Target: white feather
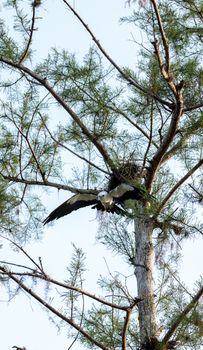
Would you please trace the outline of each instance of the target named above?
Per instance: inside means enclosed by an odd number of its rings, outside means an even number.
[[[125,193],[129,191],[133,191],[134,189],[134,187],[129,185],[125,183],[123,183],[119,185],[115,188],[109,192],[110,195],[115,198],[118,198],[125,194]]]
[[[77,194],[71,197],[67,202],[67,203],[72,204],[76,203],[78,201],[88,201],[93,200],[97,198],[97,196],[93,194],[80,193],[78,194]]]

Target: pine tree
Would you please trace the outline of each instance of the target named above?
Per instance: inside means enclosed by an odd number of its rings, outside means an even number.
[[[137,65],[134,70],[118,65],[104,48],[89,26],[67,1],[63,0],[65,10],[69,9],[93,40],[94,44],[88,51],[82,62],[73,54],[64,49],[52,48],[45,59],[39,60],[32,47],[42,5],[41,1],[34,0],[31,5],[26,7],[21,0],[7,0],[6,9],[15,16],[13,30],[1,19],[0,26],[1,110],[0,143],[1,232],[3,236],[29,257],[34,269],[1,264],[0,269],[3,283],[15,282],[20,290],[24,290],[60,320],[79,332],[76,338],[87,348],[156,350],[179,349],[200,349],[203,344],[201,338],[203,330],[201,297],[203,293],[202,282],[198,281],[194,295],[189,293],[179,279],[176,267],[182,242],[191,237],[197,237],[203,233],[200,218],[200,206],[203,200],[202,181],[202,131],[203,124],[202,81],[203,3],[199,0],[182,1],[170,0],[127,1],[132,13],[121,19],[121,23],[134,24],[142,31],[143,41],[139,46]],[[81,249],[74,247],[74,254],[68,270],[68,279],[64,282],[57,281],[48,276],[41,262],[34,261],[27,253],[24,244],[43,230],[42,222],[45,213],[41,194],[37,197],[33,188],[53,188],[66,190],[73,193],[85,193],[91,189],[108,189],[110,185],[123,182],[142,189],[143,198],[125,203],[126,217],[110,214],[100,215],[99,241],[118,255],[134,270],[137,286],[131,294],[119,275],[100,279],[98,284],[108,297],[101,298],[83,290],[83,277],[85,270],[85,257]],[[30,288],[29,279],[44,281],[45,286],[58,285],[63,291],[64,299],[63,312],[41,298],[34,287]],[[65,163],[64,158],[70,153],[81,161],[81,169],[68,178],[64,175]],[[80,296],[92,299],[88,312],[84,311]]]

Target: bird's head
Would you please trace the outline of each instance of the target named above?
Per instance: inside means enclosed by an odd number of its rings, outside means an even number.
[[[106,191],[102,191],[98,193],[97,198],[98,200],[102,201],[102,199],[106,197],[108,194],[108,192]]]
[[[108,208],[112,206],[113,202],[113,197],[106,191],[102,191],[98,193],[97,198],[102,204],[105,208]]]

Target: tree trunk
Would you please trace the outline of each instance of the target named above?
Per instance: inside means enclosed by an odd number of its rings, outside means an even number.
[[[135,275],[137,280],[138,298],[143,299],[138,305],[141,348],[142,349],[152,349],[156,347],[156,333],[157,329],[156,320],[156,312],[154,296],[154,284],[152,270],[152,266],[154,251],[152,242],[153,222],[148,218],[143,218],[135,220],[135,237],[136,245],[135,268]]]

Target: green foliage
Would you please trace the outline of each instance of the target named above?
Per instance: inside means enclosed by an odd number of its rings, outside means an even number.
[[[9,36],[5,28],[5,25],[3,21],[1,19],[0,21],[0,46],[1,56],[7,57],[9,59],[14,60],[17,58],[18,54],[18,47],[13,39],[10,37]]]
[[[126,314],[124,311],[116,309],[112,310],[109,306],[101,305],[103,306],[97,306],[93,304],[91,308],[90,307],[87,314],[84,318],[84,325],[89,334],[107,348],[112,349],[120,348],[122,341],[123,334],[124,330],[124,326]],[[118,275],[112,276],[112,275],[108,278],[101,276],[98,282],[99,287],[104,291],[107,296],[108,301],[117,305],[123,306],[134,301],[127,287],[127,282],[128,278],[125,280],[124,276],[120,276]],[[139,343],[138,331],[137,314],[136,310],[132,316],[131,322],[129,326],[128,335],[127,339],[129,346],[134,346]],[[92,348],[92,345],[87,339],[83,338],[80,340],[87,346]]]
[[[158,304],[160,319],[160,323],[163,328],[169,329],[176,319],[184,309],[187,305],[192,296],[187,293],[187,288],[183,284],[177,283],[178,279],[178,274],[170,269],[166,274],[164,283],[162,280],[162,287],[165,291],[165,294],[159,299]],[[184,317],[180,326],[176,330],[174,337],[179,343],[183,349],[200,349],[203,344],[202,339],[202,307],[201,302],[194,307],[191,313]],[[169,278],[171,274],[176,276],[177,280]],[[171,311],[169,315],[167,310],[170,308]],[[169,281],[165,280],[167,275],[168,280]]]
[[[77,247],[73,243],[73,252],[70,263],[68,265],[67,270],[68,276],[65,282],[68,286],[81,289],[83,288],[84,278],[84,274],[86,270],[85,262],[86,258],[84,253],[82,249]],[[83,318],[84,306],[84,300],[80,293],[71,289],[61,294],[61,297],[63,301],[63,310],[70,319],[75,321],[78,319]]]
[[[113,311],[113,312],[106,307],[102,307],[98,309],[93,306],[89,312],[87,317],[85,321],[85,327],[90,335],[98,340],[98,341],[109,349],[119,348],[122,340],[122,334],[123,322],[121,312]],[[90,348],[92,348],[92,344],[85,339],[82,342]]]
[[[57,84],[56,87],[58,93],[63,99],[67,103],[74,108],[77,113],[87,126],[97,140],[111,140],[116,132],[115,126],[116,120],[116,111],[114,111],[115,102],[119,97],[121,93],[120,89],[112,89],[106,82],[112,74],[111,70],[104,70],[101,63],[101,59],[96,51],[91,48],[89,52],[84,58],[83,64],[78,63],[74,55],[68,53],[64,50],[60,52],[54,49],[45,61],[45,62],[37,67],[37,72],[46,77],[54,84]],[[68,137],[70,141],[75,141],[80,144],[85,142],[85,134],[81,140],[81,133],[77,124],[74,121],[69,123],[66,129],[66,141]]]
[[[155,226],[153,235],[159,282],[157,289],[160,320],[164,331],[170,328],[176,317],[189,301],[188,293],[173,269],[179,259],[179,250],[182,239],[203,231],[197,217],[199,208],[197,203],[202,201],[202,172],[191,173],[185,182],[184,178],[202,158],[203,115],[202,110],[203,79],[202,62],[202,16],[203,6],[201,0],[164,0],[158,2],[162,30],[151,1],[147,1],[139,10],[135,7],[130,16],[120,21],[128,23],[133,23],[142,30],[143,39],[138,56],[136,70],[126,67],[118,73],[114,65],[108,66],[97,49],[91,47],[81,61],[73,54],[64,49],[52,48],[45,59],[40,61],[32,50],[31,29],[34,6],[24,6],[24,1],[11,0],[6,3],[16,16],[9,28],[5,22],[0,22],[1,79],[0,112],[0,218],[1,232],[7,234],[24,243],[40,232],[42,210],[40,193],[32,191],[31,186],[53,186],[57,188],[67,184],[74,187],[73,192],[77,192],[78,188],[108,188],[108,182],[115,170],[132,184],[152,191],[153,198],[147,192],[142,202],[128,204],[127,210],[137,220],[150,222]],[[106,305],[100,306],[91,305],[85,315],[83,297],[76,291],[70,290],[62,295],[64,311],[70,319],[82,324],[89,334],[110,349],[120,349],[124,322],[123,310],[113,310]],[[116,254],[120,254],[135,273],[136,233],[129,218],[121,218],[106,214],[101,217],[98,239]],[[184,318],[174,334],[181,345],[180,349],[201,349],[202,325],[201,321],[202,309],[198,306]],[[134,295],[129,294],[127,285],[117,276],[109,280],[102,277],[98,284],[110,295],[109,300],[120,305],[126,302],[132,303]],[[85,267],[85,257],[83,251],[74,246],[74,253],[69,267],[66,283],[75,288],[83,288]],[[140,346],[137,333],[138,321],[135,312],[128,330],[128,342],[132,348]],[[178,124],[173,123],[181,92],[184,104]],[[122,174],[122,164],[136,164],[140,171],[139,176],[134,168]],[[18,63],[21,57],[30,58],[32,57],[23,69]],[[73,166],[68,164],[69,154],[75,157]],[[164,151],[157,166],[156,161],[159,150]],[[146,182],[154,170],[153,183]],[[92,348],[92,343],[83,338],[84,344]],[[171,74],[166,77],[167,68]]]

